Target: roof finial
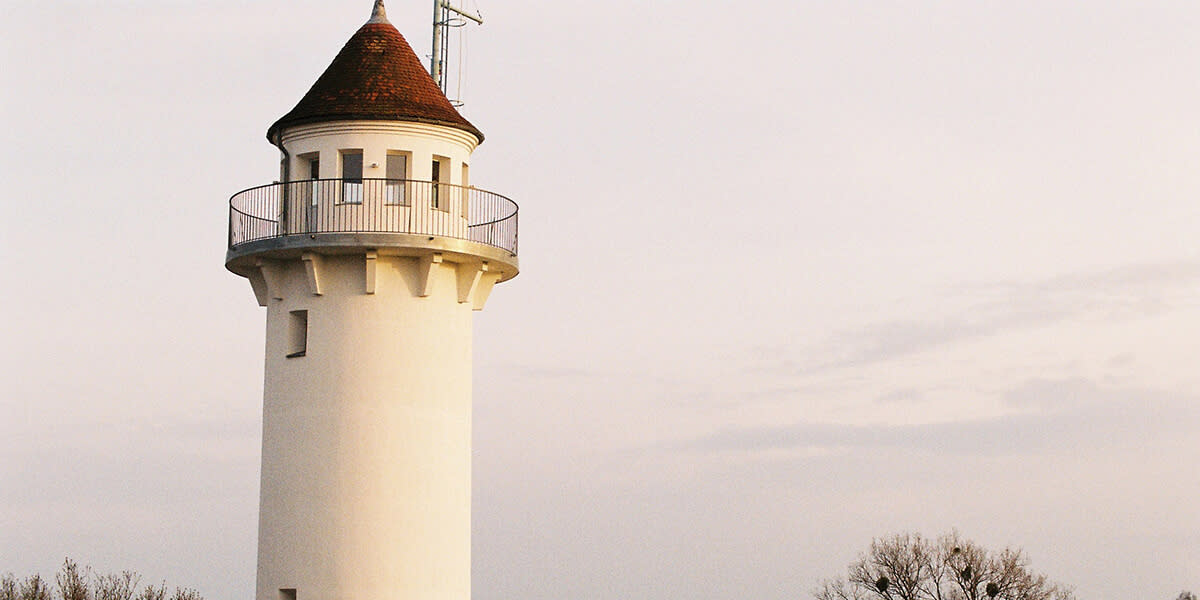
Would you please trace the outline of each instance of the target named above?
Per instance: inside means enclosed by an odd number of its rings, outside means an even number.
[[[386,24],[389,23],[387,18],[386,11],[383,0],[375,0],[374,7],[370,18],[367,23],[369,24],[376,23],[382,23]]]

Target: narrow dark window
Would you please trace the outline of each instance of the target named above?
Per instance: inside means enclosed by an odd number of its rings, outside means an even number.
[[[301,357],[306,356],[308,331],[308,310],[297,310],[289,312],[288,335],[288,351],[287,358],[292,358]]]
[[[309,174],[309,179],[313,180],[309,188],[310,208],[309,223],[314,225],[317,221],[315,209],[321,200],[320,183],[314,180],[320,179],[319,156],[314,156],[308,160]]]
[[[441,208],[440,201],[440,185],[437,184],[441,182],[441,164],[439,160],[435,158],[432,162],[432,174],[431,178],[434,183],[432,185],[431,207],[435,209]]]
[[[280,600],[297,600],[297,594],[296,589],[279,589],[279,596]]]
[[[342,160],[343,202],[361,204],[363,197],[363,156],[360,150],[355,152],[343,152],[341,156]]]

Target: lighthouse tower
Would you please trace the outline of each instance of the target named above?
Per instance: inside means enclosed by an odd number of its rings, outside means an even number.
[[[267,308],[262,463],[256,600],[466,600],[470,598],[472,311],[482,309],[494,285],[517,276],[517,205],[507,198],[470,185],[471,154],[484,135],[456,111],[396,28],[388,22],[382,0],[377,1],[369,20],[352,37],[300,102],[268,129],[267,137],[282,153],[280,182],[245,190],[230,198],[227,269],[248,279],[259,304]]]

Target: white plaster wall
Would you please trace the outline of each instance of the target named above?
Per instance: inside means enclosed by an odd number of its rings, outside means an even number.
[[[471,389],[471,303],[458,303],[454,264],[432,265],[430,297],[419,297],[417,258],[380,256],[377,261],[375,294],[365,294],[365,257],[361,255],[324,256],[320,270],[321,296],[313,296],[302,260],[272,262],[274,274],[268,302],[257,600],[279,600],[279,589],[295,588],[301,600],[470,600]],[[289,312],[308,309],[307,356],[289,359]]]
[[[443,126],[419,123],[380,121],[342,121],[290,127],[283,133],[282,142],[291,157],[293,178],[302,171],[300,155],[320,151],[320,168],[322,177],[335,178],[341,176],[338,154],[339,150],[362,149],[364,156],[364,177],[386,177],[385,166],[388,151],[410,152],[412,156],[409,166],[409,179],[430,181],[433,155],[449,158],[451,162],[447,173],[442,174],[445,183],[462,184],[462,164],[469,164],[471,154],[478,144],[477,139],[471,134]],[[379,167],[370,168],[373,163]]]
[[[405,153],[408,157],[407,180],[432,181],[432,164],[435,157],[443,160],[441,183],[467,185],[463,179],[468,169],[471,153],[479,143],[473,135],[451,128],[431,124],[378,121],[343,121],[292,127],[283,132],[282,142],[290,157],[290,180],[295,181],[307,179],[309,157],[317,152],[321,179],[341,178],[341,154],[345,151],[361,151],[363,155],[363,178],[386,178],[386,161],[389,153]],[[369,222],[383,225],[382,229],[465,237],[467,230],[467,194],[455,186],[441,189],[441,211],[430,206],[429,187],[412,185],[406,195],[409,206],[386,205],[384,197],[367,197],[365,204],[344,204],[340,192],[326,193],[318,205],[327,222],[350,224]],[[311,197],[298,188],[294,195],[287,227],[292,230],[302,230],[306,204]],[[361,219],[358,213],[363,211],[369,216]]]

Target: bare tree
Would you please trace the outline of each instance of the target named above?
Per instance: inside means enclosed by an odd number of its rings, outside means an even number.
[[[133,600],[137,588],[140,581],[140,576],[130,571],[123,571],[119,574],[112,573],[101,576],[96,579],[94,595],[95,600]]]
[[[137,597],[137,600],[166,600],[168,591],[165,582],[156,587],[152,584],[145,587]]]
[[[1190,591],[1185,590],[1185,591],[1180,592],[1176,600],[1197,600],[1197,596]]]
[[[848,567],[848,578],[828,581],[814,593],[816,600],[1074,600],[1074,595],[1069,589],[1048,580],[1046,576],[1030,570],[1028,559],[1021,550],[1005,549],[999,553],[991,552],[953,532],[933,541],[916,534],[905,534],[874,540],[866,553]]]
[[[26,578],[21,584],[18,594],[18,600],[51,600],[51,591],[49,585],[40,576],[35,574]]]
[[[9,573],[0,578],[0,600],[18,600],[18,584],[13,574]]]
[[[56,590],[52,590],[48,582],[36,574],[20,580],[10,573],[0,578],[0,600],[205,600],[196,590],[189,588],[177,588],[170,594],[165,583],[158,586],[152,584],[139,589],[141,576],[131,571],[94,575],[90,568],[81,568],[68,557],[55,577]]]
[[[77,564],[70,559],[66,558],[60,571],[56,575],[56,582],[60,600],[91,600],[91,595],[88,583],[90,573],[89,569],[80,570]]]

